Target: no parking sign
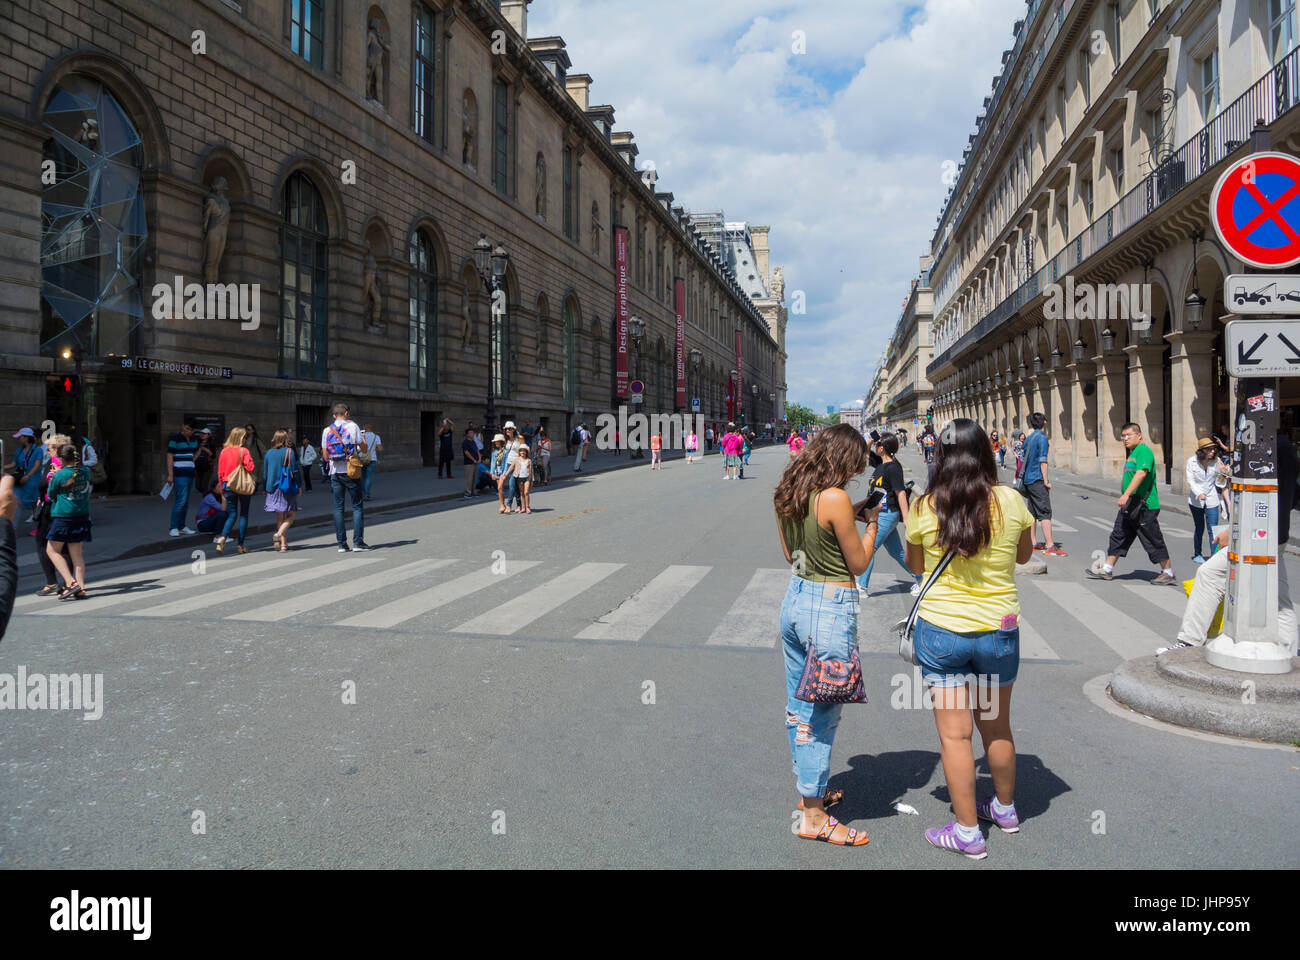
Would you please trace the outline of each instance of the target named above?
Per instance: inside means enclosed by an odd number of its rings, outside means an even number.
[[[1217,235],[1225,247],[1247,264],[1259,268],[1285,268],[1300,262],[1300,159],[1287,154],[1263,152],[1251,155],[1226,171],[1217,182],[1210,199],[1210,218]]]

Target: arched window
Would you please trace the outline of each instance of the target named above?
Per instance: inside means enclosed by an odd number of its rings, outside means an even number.
[[[409,387],[416,390],[429,391],[437,389],[437,266],[432,243],[426,234],[418,230],[411,235],[409,245],[409,319],[408,330],[409,358]]]
[[[305,174],[296,171],[286,182],[283,199],[281,311],[279,337],[280,341],[280,372],[282,376],[319,380],[326,380],[327,342],[328,254],[328,222],[320,194]]]
[[[44,160],[53,162],[55,181],[44,186],[42,197],[42,311],[41,352],[52,356],[67,349],[91,356],[134,353],[133,332],[143,317],[140,287],[141,254],[148,234],[141,187],[142,143],[134,125],[112,93],[95,79],[71,75],[54,91],[42,117],[51,136],[44,146]]]

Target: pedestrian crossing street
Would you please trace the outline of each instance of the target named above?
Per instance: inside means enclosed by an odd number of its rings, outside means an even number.
[[[783,567],[739,571],[708,565],[673,564],[657,571],[644,564],[550,560],[385,557],[385,550],[327,560],[310,550],[287,555],[268,552],[220,561],[147,568],[90,583],[90,599],[73,603],[27,595],[16,600],[15,615],[36,620],[109,617],[291,625],[298,623],[400,631],[424,635],[509,637],[626,643],[645,642],[772,650],[779,642],[779,615],[791,572]],[[1183,591],[1137,579],[1096,584],[1076,579],[1079,571],[1053,560],[1048,575],[1020,577],[1022,659],[1037,661],[1073,661],[1095,656],[1112,661],[1150,655],[1175,637],[1185,601]],[[860,613],[859,642],[863,653],[895,653],[894,623],[909,611],[912,599],[888,571],[878,571]]]

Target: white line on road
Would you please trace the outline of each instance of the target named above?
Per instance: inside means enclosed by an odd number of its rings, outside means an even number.
[[[1060,520],[1054,518],[1051,520],[1053,533],[1078,534],[1078,529]]]
[[[571,600],[623,567],[622,563],[602,563],[588,562],[577,566],[546,583],[508,601],[490,611],[453,628],[451,632],[496,636],[508,636]]]
[[[198,609],[226,603],[244,603],[252,596],[269,591],[274,591],[310,580],[329,582],[337,574],[346,574],[362,566],[380,562],[381,557],[367,557],[359,559],[352,559],[321,565],[314,564],[305,569],[282,575],[258,580],[210,592],[204,592],[197,596],[131,611],[125,615],[157,618],[184,615]],[[201,576],[195,579],[203,580]]]
[[[275,622],[331,604],[347,601],[367,592],[377,590],[439,568],[456,563],[451,559],[424,559],[356,579],[339,586],[333,586],[231,615],[224,619],[246,621]]]
[[[1180,582],[1174,587],[1164,585],[1154,586],[1148,581],[1135,581],[1128,579],[1110,581],[1114,583],[1119,583],[1128,591],[1144,600],[1155,604],[1178,618],[1180,623],[1185,610],[1187,597]]]
[[[470,595],[538,565],[541,561],[508,561],[503,570],[498,570],[495,564],[377,607],[340,621],[335,625],[361,627],[390,628]]]
[[[35,615],[97,614],[102,609],[157,596],[175,596],[178,591],[184,591],[201,586],[206,589],[211,584],[241,577],[257,576],[271,564],[278,569],[307,562],[307,556],[270,561],[242,563],[210,573],[195,573],[191,564],[167,567],[158,572],[144,571],[103,582],[90,582],[87,600],[62,602],[48,598],[24,597],[15,604],[17,613]],[[101,590],[143,581],[149,582],[149,586],[119,594],[101,595]],[[27,610],[26,607],[33,604],[44,604],[41,609]]]
[[[603,618],[578,633],[575,639],[636,641],[646,634],[662,617],[712,570],[712,566],[671,565]]]
[[[1121,619],[1107,618],[1114,628],[1104,632],[1100,629],[1099,607],[1109,606],[1095,593],[1074,583],[1033,582],[1034,587],[1063,609],[1083,628],[1125,660],[1153,655],[1158,647],[1167,645],[1168,641],[1140,624],[1130,615],[1110,607]]]
[[[1114,526],[1113,522],[1108,523],[1094,518],[1084,516],[1080,516],[1075,519],[1108,532],[1112,530]]]
[[[1040,633],[1026,621],[1022,614],[1019,621],[1020,639],[1019,650],[1021,658],[1049,660],[1060,660],[1061,658],[1046,642]]]
[[[780,631],[780,612],[792,573],[789,568],[761,568],[756,571],[748,584],[707,640],[707,645],[723,645],[747,647],[775,647]]]

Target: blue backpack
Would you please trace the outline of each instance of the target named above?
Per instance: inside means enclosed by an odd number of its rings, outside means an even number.
[[[277,488],[280,492],[291,495],[298,494],[299,488],[298,474],[294,462],[294,453],[286,448],[282,469]]]

